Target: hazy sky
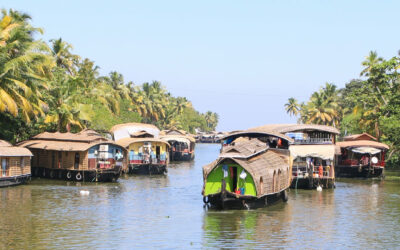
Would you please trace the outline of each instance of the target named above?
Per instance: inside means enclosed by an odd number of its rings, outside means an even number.
[[[187,97],[198,111],[205,112],[209,110],[217,112],[221,118],[217,130],[226,131],[247,128],[269,123],[281,123],[296,122],[283,110],[289,96],[304,102],[316,90],[327,81],[342,87],[350,80],[358,77],[362,68],[361,63],[370,50],[376,50],[380,56],[387,58],[394,56],[400,48],[399,14],[400,1],[266,1],[150,1],[62,1],[2,0],[0,4],[2,8],[11,8],[25,12],[33,16],[33,25],[44,29],[46,33],[42,37],[45,41],[61,37],[74,46],[74,52],[95,61],[103,75],[115,70],[123,74],[126,81],[132,81],[138,85],[147,81],[158,80],[174,95]]]

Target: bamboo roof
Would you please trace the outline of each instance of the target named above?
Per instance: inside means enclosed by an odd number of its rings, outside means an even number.
[[[100,134],[93,130],[91,130],[85,129],[78,133],[68,133],[70,132],[65,133],[55,132],[56,133],[45,132],[32,137],[33,140],[60,141],[67,141],[82,142],[86,142],[103,141],[108,140],[105,138]]]
[[[367,140],[372,140],[377,141],[377,138],[376,138],[369,134],[364,132],[364,133],[361,134],[357,134],[346,136],[342,139],[345,141],[350,141],[359,140],[364,137],[365,138],[370,138]]]
[[[295,132],[308,131],[312,130],[331,133],[334,134],[340,134],[339,130],[331,126],[324,125],[310,124],[267,124],[269,125],[265,125],[253,128],[250,130],[264,130],[275,131],[281,133]]]
[[[0,156],[7,157],[16,157],[29,156],[33,156],[31,152],[26,148],[14,146],[8,142],[3,140],[0,140]]]
[[[145,128],[154,129],[159,131],[159,130],[155,125],[142,123],[125,123],[123,124],[119,124],[114,126],[109,130],[112,132],[113,132],[120,129],[128,127],[134,127],[138,129],[139,130],[144,130],[146,129]],[[144,129],[140,129],[143,128],[144,128]]]
[[[285,135],[278,132],[272,130],[268,130],[263,128],[259,128],[255,129],[251,129],[243,131],[232,133],[229,134],[221,138],[222,139],[234,138],[241,137],[254,137],[271,136],[280,138],[290,142],[293,142],[293,139]]]
[[[171,129],[169,130],[162,130],[160,133],[160,135],[164,136],[165,135],[188,135],[188,132],[184,131],[186,130]]]
[[[103,144],[109,144],[119,146],[118,144],[103,137],[98,133],[92,130],[84,130],[78,133],[58,133],[60,132],[53,133],[45,132],[37,135],[31,138],[30,140],[24,141],[18,144],[19,146],[28,148],[33,149],[38,149],[60,151],[85,151],[92,147],[96,145]]]
[[[126,148],[130,145],[134,143],[145,142],[158,142],[166,144],[169,148],[170,146],[170,145],[166,140],[154,138],[124,138],[119,140],[118,139],[117,143],[122,146]]]
[[[388,150],[389,148],[389,146],[383,143],[378,142],[369,140],[357,140],[353,141],[346,141],[338,142],[335,144],[339,147],[344,148],[359,147],[363,147],[363,146],[367,147],[371,147],[384,149]]]
[[[196,140],[193,137],[185,135],[163,135],[165,136],[160,136],[160,140],[161,139],[168,141],[172,141],[174,140],[178,141],[187,140],[188,142],[195,143]]]

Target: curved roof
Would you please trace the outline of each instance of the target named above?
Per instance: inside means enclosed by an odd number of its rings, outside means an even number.
[[[229,134],[221,138],[222,139],[224,140],[230,138],[244,137],[245,136],[252,137],[271,136],[277,137],[285,140],[291,142],[293,142],[293,139],[278,132],[273,131],[269,131],[262,129],[249,129],[251,130],[242,131]]]
[[[192,143],[195,143],[196,142],[195,138],[191,137],[192,136],[180,135],[163,135],[165,136],[160,136],[160,140],[161,139],[168,141],[176,140],[177,141],[182,141],[180,140],[185,139]]]
[[[2,140],[0,140],[0,156],[7,157],[29,156],[33,156],[31,152],[26,148],[13,146],[9,142]]]
[[[377,141],[377,138],[372,136],[372,135],[369,134],[364,132],[365,133],[360,134],[356,134],[343,137],[344,142],[345,141],[349,141],[361,139],[361,141],[363,137],[366,138],[368,138],[368,140],[372,140]]]
[[[318,131],[326,132],[336,134],[340,134],[339,130],[331,126],[324,125],[310,124],[268,124],[270,125],[265,125],[253,128],[250,130],[266,130],[275,131],[281,133],[296,132],[313,130]]]
[[[389,146],[383,143],[378,142],[369,140],[358,140],[354,141],[347,141],[337,142],[336,145],[342,148],[357,147],[371,147],[384,149],[388,150],[389,148]]]
[[[65,133],[55,132],[56,133],[47,132],[41,133],[31,138],[34,140],[39,140],[60,141],[67,141],[86,142],[103,141],[108,139],[105,138],[100,134],[93,130],[85,129],[78,133],[68,133],[70,132]]]
[[[82,142],[71,142],[59,141],[37,140],[30,140],[19,143],[19,146],[28,148],[33,149],[54,150],[55,151],[85,151],[89,149],[94,146],[104,144],[109,144],[117,146],[124,148],[124,150],[126,150],[123,146],[116,143],[115,142],[106,140],[107,141],[100,141],[88,143]]]
[[[118,124],[113,126],[110,130],[112,132],[113,132],[122,128],[129,127],[137,127],[140,131],[141,129],[142,128],[146,128],[155,129],[159,131],[159,130],[155,125],[142,123],[126,123],[122,124]]]
[[[1,147],[8,146],[12,146],[12,144],[4,140],[0,140],[0,145]]]
[[[153,138],[124,138],[117,141],[118,144],[124,147],[128,147],[129,145],[133,143],[144,142],[160,142],[166,144],[169,148],[170,146],[170,144],[166,141],[161,139]]]

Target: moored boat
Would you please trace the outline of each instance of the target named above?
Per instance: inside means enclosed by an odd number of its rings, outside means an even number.
[[[155,138],[124,138],[117,141],[118,144],[124,146],[128,151],[128,173],[135,174],[163,174],[167,172],[167,168],[169,160],[168,152],[170,146],[167,141]]]
[[[31,163],[32,167],[32,176],[71,181],[98,182],[105,182],[116,181],[119,177],[122,169],[126,167],[126,150],[121,146],[105,138],[93,130],[84,130],[78,133],[51,133],[45,132],[37,135],[30,139],[19,144],[20,146],[30,149],[33,154]]]
[[[193,137],[184,135],[163,135],[165,136],[160,136],[160,139],[167,141],[170,145],[169,154],[169,159],[172,161],[190,161],[194,159],[195,155],[195,140]]]
[[[360,177],[364,178],[375,177],[384,177],[385,161],[385,153],[389,150],[389,146],[383,143],[377,142],[376,138],[366,133],[355,135],[344,137],[344,141],[336,143],[340,150],[337,156],[337,163],[335,167],[336,175],[339,177]]]
[[[25,183],[29,180],[31,176],[31,172],[30,161],[32,154],[28,149],[20,147],[16,147],[9,143],[3,140],[0,140],[0,158],[1,166],[0,183],[0,187],[3,187],[17,185]]]
[[[288,197],[287,191],[291,182],[291,169],[292,165],[288,145],[289,138],[283,135],[276,133],[253,131],[246,131],[231,134],[223,138],[224,141],[219,158],[210,164],[203,167],[203,180],[204,184],[202,193],[204,202],[218,208],[255,208],[265,206],[280,200],[287,201]],[[274,140],[281,142],[273,147],[267,142]]]
[[[255,128],[256,129],[269,129],[284,134],[294,140],[289,144],[289,149],[293,158],[292,179],[291,188],[313,189],[319,186],[326,188],[331,188],[335,187],[335,173],[334,169],[335,155],[335,147],[336,137],[340,132],[335,128],[330,126],[311,124],[273,124]]]

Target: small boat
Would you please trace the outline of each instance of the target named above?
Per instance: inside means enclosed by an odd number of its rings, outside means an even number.
[[[84,130],[78,133],[52,133],[46,132],[39,134],[28,140],[20,143],[19,146],[30,149],[33,154],[31,163],[32,167],[32,176],[54,179],[82,182],[107,182],[116,181],[119,177],[122,169],[126,167],[126,160],[127,152],[123,147],[105,138],[93,130]]]
[[[25,148],[12,146],[8,141],[0,140],[0,158],[1,166],[0,183],[0,187],[3,187],[17,185],[25,183],[30,179],[31,175],[31,171],[30,162],[32,154],[29,150]]]
[[[185,135],[163,135],[165,136],[160,136],[160,140],[161,139],[168,142],[171,146],[169,152],[170,157],[169,157],[171,161],[189,161],[193,160],[195,155],[194,151],[195,147],[195,140],[193,137]]]
[[[117,141],[118,144],[121,145],[127,149],[129,154],[128,165],[128,173],[135,174],[163,174],[167,172],[167,168],[169,160],[168,154],[170,146],[167,141],[155,138],[124,138]]]
[[[218,159],[211,163],[203,167],[203,181],[204,183],[202,193],[204,203],[209,204],[213,207],[225,209],[226,208],[255,208],[265,206],[280,200],[287,201],[288,197],[287,189],[289,188],[291,181],[291,173],[292,163],[288,147],[288,143],[291,139],[283,135],[271,132],[249,131],[244,131],[231,134],[223,138],[224,142]],[[280,142],[273,147],[267,143],[271,140],[276,140]]]
[[[344,137],[344,141],[336,143],[340,150],[337,156],[337,163],[335,167],[336,175],[339,177],[360,177],[364,178],[377,177],[384,177],[385,161],[386,152],[390,149],[388,145],[376,141],[376,138],[366,133],[355,135]]]

